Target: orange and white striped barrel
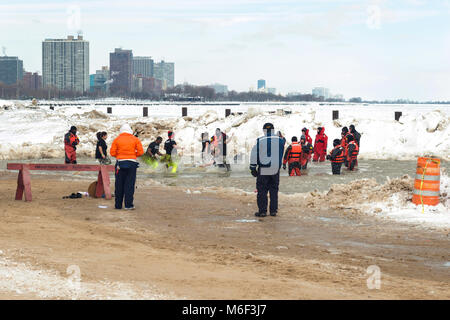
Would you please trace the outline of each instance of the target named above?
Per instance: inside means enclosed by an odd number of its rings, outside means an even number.
[[[440,159],[434,158],[419,157],[417,163],[417,167],[413,195],[412,202],[417,205],[431,205],[435,206],[439,203],[440,189]]]

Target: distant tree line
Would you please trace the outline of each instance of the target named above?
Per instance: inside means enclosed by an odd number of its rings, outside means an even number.
[[[285,96],[262,92],[254,91],[245,92],[229,91],[228,94],[216,93],[213,88],[206,86],[198,86],[187,84],[180,85],[164,90],[160,93],[150,92],[132,92],[128,94],[113,95],[100,90],[84,92],[85,93],[68,90],[60,90],[56,88],[50,88],[30,89],[25,87],[20,84],[8,85],[0,82],[0,99],[20,99],[25,100],[34,98],[38,99],[55,100],[96,99],[111,97],[115,97],[137,99],[159,101],[232,101],[255,102],[344,102],[344,100],[334,99],[326,99],[309,94],[302,94]],[[355,103],[384,104],[450,104],[450,101],[432,101],[420,102],[403,99],[378,101],[379,100],[364,100],[360,97],[352,97],[347,102]]]

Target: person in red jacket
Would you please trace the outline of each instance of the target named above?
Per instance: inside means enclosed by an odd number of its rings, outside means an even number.
[[[117,159],[116,165],[115,184],[115,209],[122,209],[122,205],[124,200],[126,210],[133,210],[134,208],[133,201],[137,169],[139,165],[137,161],[137,157],[142,156],[144,152],[141,142],[137,137],[133,135],[133,132],[128,124],[123,124],[120,130],[120,134],[112,143],[110,151],[110,155]]]
[[[318,132],[315,138],[314,148],[314,152],[313,161],[315,162],[319,161],[324,163],[326,155],[327,148],[327,144],[328,138],[324,132],[326,128],[322,127],[318,127]]]
[[[75,126],[71,126],[70,130],[66,133],[64,137],[65,159],[65,163],[68,164],[75,164],[77,163],[76,158],[76,146],[80,143],[79,139],[76,134],[77,133],[77,129]]]
[[[295,136],[291,138],[292,144],[286,149],[283,160],[283,168],[285,171],[287,162],[289,166],[288,170],[290,176],[296,176],[294,175],[300,176],[301,174],[301,170],[300,172],[301,166],[301,159],[302,147],[298,142],[298,140],[296,136]]]
[[[306,144],[311,144],[312,146],[312,139],[309,134],[309,128],[308,130],[305,126],[302,130],[302,135],[305,136],[306,142]]]

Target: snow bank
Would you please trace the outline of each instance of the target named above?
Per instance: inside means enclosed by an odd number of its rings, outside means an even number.
[[[441,173],[440,194],[440,203],[436,206],[424,206],[424,211],[422,214],[422,206],[417,206],[411,202],[414,186],[414,179],[406,175],[400,178],[390,179],[384,184],[379,184],[373,179],[368,179],[356,180],[346,184],[336,184],[331,187],[329,191],[323,193],[317,192],[312,192],[302,195],[307,206],[313,208],[322,208],[341,209],[345,210],[351,214],[366,214],[373,215],[379,218],[388,219],[393,219],[397,221],[427,227],[450,228],[450,178],[443,169]],[[298,201],[299,195],[285,196],[288,201]]]
[[[363,207],[368,212],[379,217],[384,217],[396,220],[402,222],[430,227],[450,228],[450,177],[442,174],[440,187],[441,191],[441,202],[436,206],[418,206],[412,203],[410,193],[393,193],[385,202],[371,203]]]
[[[83,106],[57,107],[51,111],[48,106],[33,107],[30,103],[7,101],[0,101],[0,159],[25,159],[63,157],[63,136],[72,124],[78,126],[81,143],[78,149],[79,155],[93,157],[96,140],[95,133],[99,131],[109,132],[108,145],[116,137],[123,122],[128,122],[139,135],[145,147],[158,135],[166,139],[168,130],[175,130],[177,143],[183,149],[182,154],[186,156],[199,155],[201,148],[201,132],[208,132],[211,136],[218,127],[225,131],[231,138],[229,157],[238,154],[248,154],[257,137],[262,134],[262,125],[266,122],[272,122],[289,140],[293,135],[300,137],[303,126],[309,128],[313,140],[318,126],[324,126],[329,139],[329,150],[332,146],[332,140],[340,137],[341,128],[353,123],[362,136],[361,141],[360,159],[414,159],[418,156],[433,155],[450,161],[450,110],[448,106],[418,106],[414,105],[392,106],[373,105],[369,106],[348,104],[325,106],[315,103],[305,104],[293,104],[289,106],[290,114],[284,114],[285,105],[268,104],[264,105],[244,104],[232,107],[234,112],[241,110],[243,114],[224,118],[224,106],[189,106],[189,117],[180,117],[181,105],[163,105],[149,106],[149,117],[142,117],[142,107],[134,106],[114,106],[113,115],[106,114],[106,106],[95,106],[94,101],[91,105]],[[340,119],[332,121],[331,110],[339,110]],[[394,110],[401,110],[403,114],[399,121],[394,121]]]

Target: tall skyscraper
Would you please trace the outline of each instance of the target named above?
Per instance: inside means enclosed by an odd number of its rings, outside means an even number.
[[[153,59],[150,58],[152,57],[133,57],[133,75],[141,75],[142,77],[149,78],[154,76],[154,63]]]
[[[2,56],[0,59],[0,82],[10,85],[15,84],[21,81],[23,77],[23,61],[17,57],[7,56]]]
[[[132,87],[133,65],[133,57],[132,50],[125,50],[116,48],[114,52],[110,54],[110,79],[113,81],[110,85],[110,92],[114,94],[130,94]]]
[[[83,36],[79,35],[76,40],[72,35],[65,39],[46,39],[42,44],[42,57],[43,87],[54,87],[63,90],[70,90],[80,92],[85,92],[89,90],[90,83],[89,78],[89,41],[83,40]]]
[[[257,81],[257,89],[258,91],[263,90],[266,88],[266,81],[262,79],[261,79]]]
[[[157,79],[161,80],[163,84],[163,89],[174,87],[174,63],[169,62],[165,62],[163,59],[161,62],[155,64],[154,67],[154,77]]]

